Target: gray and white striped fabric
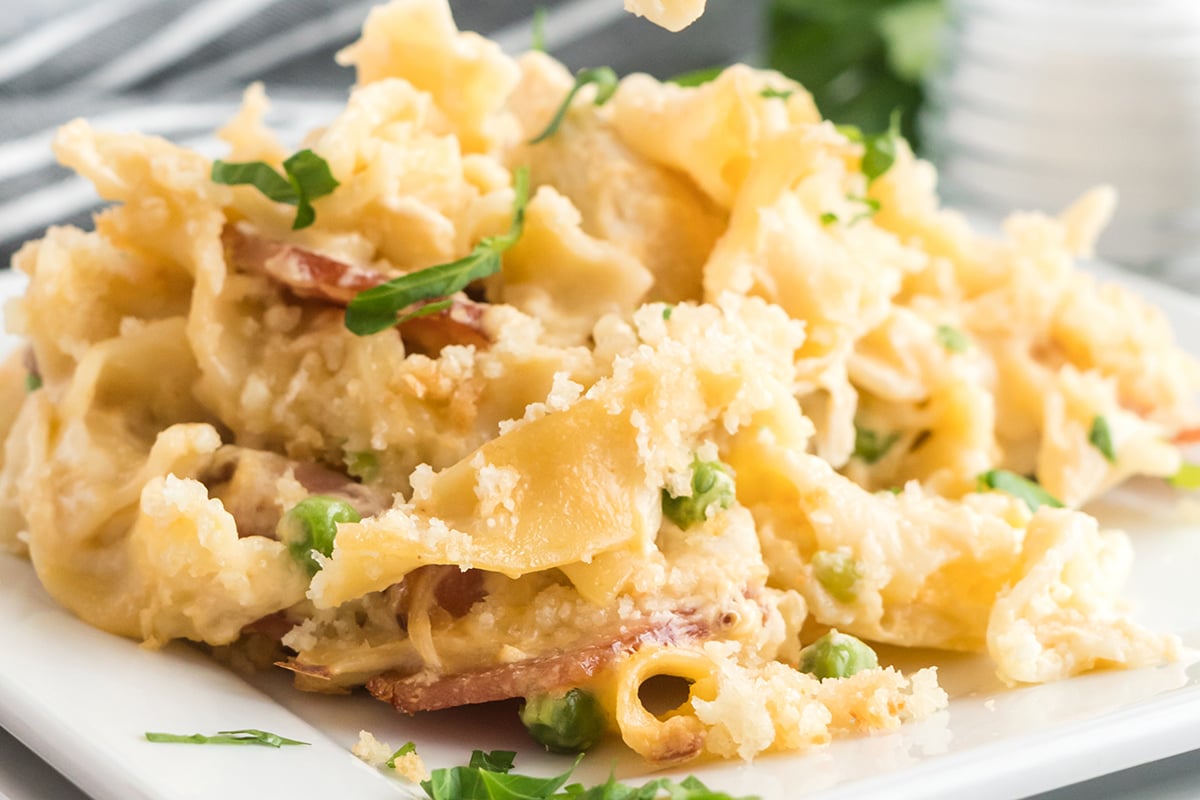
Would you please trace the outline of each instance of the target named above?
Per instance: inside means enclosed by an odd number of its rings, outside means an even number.
[[[56,126],[82,115],[102,129],[158,134],[216,156],[222,150],[211,133],[233,114],[245,83],[262,79],[272,99],[271,124],[287,139],[298,140],[305,130],[328,121],[342,103],[353,74],[333,63],[333,53],[354,39],[373,0],[13,0],[0,16],[0,265],[6,266],[19,244],[48,225],[67,221],[83,225],[98,202],[90,185],[57,167],[49,148]],[[623,12],[621,0],[450,0],[460,27],[487,33],[513,54],[529,47],[534,7],[546,7],[546,47],[573,69],[608,63],[620,72],[647,71],[660,76],[752,57],[762,13],[759,0],[728,0],[712,3],[709,14],[681,34],[670,34]]]

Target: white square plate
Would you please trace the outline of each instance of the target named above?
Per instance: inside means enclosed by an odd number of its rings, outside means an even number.
[[[155,653],[87,626],[56,606],[39,586],[28,562],[0,554],[0,615],[5,627],[0,652],[0,724],[97,800],[213,798],[393,798],[409,794],[405,785],[357,761],[348,751],[362,728],[395,746],[413,739],[430,768],[463,764],[472,749],[517,749],[517,771],[555,775],[570,766],[569,758],[541,754],[525,735],[510,703],[406,718],[367,696],[327,697],[296,692],[283,674],[242,679],[183,644]],[[970,795],[973,800],[1024,795],[1200,748],[1200,666],[1194,659],[1157,669],[1101,673],[1043,686],[1005,690],[982,657],[883,649],[880,660],[908,669],[936,663],[952,700],[948,710],[893,734],[845,739],[809,754],[764,757],[752,763],[701,764],[678,774],[695,774],[715,789],[772,800],[801,797],[846,798]],[[1107,525],[1125,528],[1133,538],[1137,558],[1128,593],[1137,617],[1151,627],[1178,633],[1190,649],[1200,645],[1200,505],[1158,483],[1146,481],[1118,491],[1090,509]],[[280,749],[150,744],[142,738],[145,730],[189,733],[258,727],[312,744]],[[1149,282],[1120,277],[1167,312],[1186,347],[1200,345],[1200,301]],[[647,774],[644,764],[611,742],[586,758],[575,776],[584,781],[601,781],[615,765],[618,777],[636,779]],[[21,291],[20,276],[1,274],[0,301]],[[0,348],[17,345],[10,336]]]

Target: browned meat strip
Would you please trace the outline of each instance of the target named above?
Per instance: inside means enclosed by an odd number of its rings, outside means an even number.
[[[259,236],[246,222],[225,226],[223,239],[229,258],[235,266],[251,271],[264,273],[278,281],[299,297],[321,299],[344,305],[360,292],[378,285],[388,279],[386,275],[373,269],[340,261],[300,247]]]
[[[384,673],[369,680],[366,687],[371,694],[407,714],[532,695],[583,684],[620,656],[634,651],[646,644],[673,644],[703,638],[709,634],[709,624],[694,617],[680,615],[663,624],[645,623],[571,651],[540,656],[475,672],[442,675],[428,671],[402,676],[395,673]]]
[[[246,634],[253,633],[263,635],[276,642],[280,641],[283,637],[295,625],[287,617],[286,612],[278,611],[263,617],[243,627],[241,633]]]
[[[484,572],[473,569],[464,571],[456,566],[446,565],[428,565],[419,568],[405,576],[401,582],[391,587],[396,604],[395,609],[397,617],[403,621],[409,613],[409,606],[414,590],[423,585],[431,588],[433,602],[455,619],[464,616],[474,604],[485,597]]]
[[[452,297],[452,305],[443,311],[409,320],[399,325],[399,331],[407,349],[412,352],[435,356],[447,345],[473,345],[480,350],[488,348],[492,342],[483,330],[481,322],[485,305],[472,301],[464,293]]]
[[[237,223],[225,227],[223,239],[230,261],[238,268],[267,275],[286,287],[297,297],[322,300],[345,306],[360,292],[388,281],[388,276],[374,269],[340,261],[304,248],[260,236],[247,223]],[[492,344],[481,325],[484,306],[460,293],[452,298],[452,306],[441,311],[406,321],[399,325],[399,331],[409,351],[435,357],[447,345],[472,345],[481,350]]]
[[[276,453],[226,445],[215,453],[211,467],[201,478],[209,488],[210,495],[221,500],[226,510],[234,517],[240,537],[255,535],[275,538],[275,529],[283,512],[277,501],[279,480],[290,471],[298,482],[309,492],[344,499],[363,516],[373,516],[391,505],[391,497],[386,493],[358,483],[346,476],[316,463],[294,461]]]

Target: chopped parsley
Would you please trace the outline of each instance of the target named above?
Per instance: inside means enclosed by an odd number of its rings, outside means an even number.
[[[872,218],[881,208],[881,202],[875,199],[863,196],[852,195],[847,197],[850,202],[859,203],[866,208],[849,220],[848,224],[853,225],[862,220]]]
[[[863,196],[850,195],[846,198],[849,202],[862,204],[865,208],[847,221],[847,225],[853,225],[863,220],[872,218],[881,208],[881,202],[875,199]],[[826,226],[839,222],[839,216],[833,212],[823,212],[819,218],[822,224]]]
[[[713,66],[694,70],[679,74],[670,78],[666,81],[684,87],[695,87],[703,85],[712,81],[721,75],[725,68],[724,66]]]
[[[234,162],[214,161],[211,172],[211,179],[216,183],[228,185],[252,185],[271,200],[295,206],[297,210],[292,225],[293,230],[309,227],[315,220],[315,212],[311,201],[330,194],[340,183],[334,178],[327,162],[311,150],[306,149],[298,152],[283,162],[283,176],[265,162]]]
[[[486,237],[466,256],[453,262],[434,266],[401,276],[360,293],[351,300],[345,312],[345,325],[354,334],[362,336],[376,333],[406,321],[449,308],[452,303],[447,297],[466,288],[472,282],[489,276],[501,270],[501,255],[518,241],[523,232],[525,208],[529,193],[528,168],[520,167],[515,172],[515,195],[512,221],[507,234]]]
[[[37,373],[27,372],[25,376],[25,390],[31,393],[43,387],[43,379]]]
[[[670,304],[664,304],[662,312],[662,317],[664,321],[669,321],[673,315],[674,306]]]
[[[954,353],[962,353],[969,349],[970,341],[966,335],[959,329],[949,325],[942,324],[937,327],[936,336],[939,343],[948,351]]]
[[[410,740],[393,753],[385,763],[388,768],[395,769],[397,759],[406,755],[416,752],[416,744]]]
[[[781,99],[786,101],[788,99],[794,94],[795,90],[788,89],[784,90],[778,89],[771,87],[767,87],[760,92],[760,96],[766,99]]]
[[[549,124],[539,135],[530,140],[529,144],[537,144],[553,136],[559,129],[575,97],[582,88],[590,84],[596,84],[595,106],[600,106],[607,102],[616,91],[619,80],[613,68],[605,66],[595,68],[583,69],[577,72],[574,85],[568,93]]]
[[[856,425],[855,434],[855,445],[853,455],[868,464],[874,464],[884,457],[901,436],[897,431],[886,435],[873,430]]]
[[[857,126],[843,125],[837,126],[838,130],[849,139],[864,146],[864,152],[861,163],[862,172],[868,178],[868,185],[884,174],[891,168],[895,161],[898,143],[902,138],[900,127],[900,111],[897,109],[892,112],[887,130],[874,134],[864,134]]]
[[[540,778],[511,773],[515,753],[509,751],[472,752],[468,766],[433,770],[429,780],[422,782],[421,786],[431,800],[583,800],[731,800],[738,800],[727,794],[710,789],[693,776],[678,782],[665,778],[657,778],[638,788],[620,783],[611,775],[606,783],[589,788],[577,783],[565,785],[582,758],[577,758],[572,766],[562,774],[547,778]],[[739,800],[758,800],[747,796]]]
[[[231,745],[257,745],[278,748],[283,746],[300,745],[306,746],[311,743],[286,738],[270,732],[254,729],[242,729],[244,730],[220,731],[215,735],[210,736],[199,734],[186,735],[154,732],[146,732],[144,735],[147,741],[158,743],[173,743]]]
[[[1106,418],[1101,415],[1096,415],[1092,421],[1088,437],[1089,442],[1102,454],[1107,461],[1116,462],[1116,456],[1111,434]]]
[[[1062,508],[1064,504],[1034,481],[1007,470],[995,469],[980,474],[977,479],[977,487],[980,491],[995,490],[1007,493],[1025,502],[1032,512],[1043,506]]]

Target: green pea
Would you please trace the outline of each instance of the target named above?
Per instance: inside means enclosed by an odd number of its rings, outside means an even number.
[[[595,697],[589,692],[573,687],[563,694],[546,694],[527,698],[519,711],[521,720],[533,738],[550,752],[565,753],[578,753],[589,749],[599,741],[604,729],[603,713]]]
[[[858,581],[862,578],[857,561],[845,553],[832,551],[817,551],[811,561],[815,578],[833,598],[843,603],[852,603],[858,598]]]
[[[800,654],[798,669],[802,672],[811,674],[820,679],[849,677],[861,671],[878,667],[878,660],[874,651],[857,638],[832,630],[804,648]]]
[[[374,481],[379,476],[380,466],[378,457],[374,451],[350,451],[345,453],[344,460],[348,474],[366,483]]]
[[[702,461],[695,459],[692,465],[691,496],[674,497],[665,488],[662,493],[662,508],[664,515],[681,528],[686,529],[707,519],[710,510],[715,506],[722,509],[728,508],[735,498],[735,483],[728,466],[719,461]]]
[[[312,555],[314,550],[327,557],[332,555],[338,523],[360,522],[361,517],[355,509],[346,502],[337,498],[315,495],[304,499],[286,512],[280,522],[277,531],[278,539],[287,545],[292,556],[312,575],[321,569],[320,565]]]

